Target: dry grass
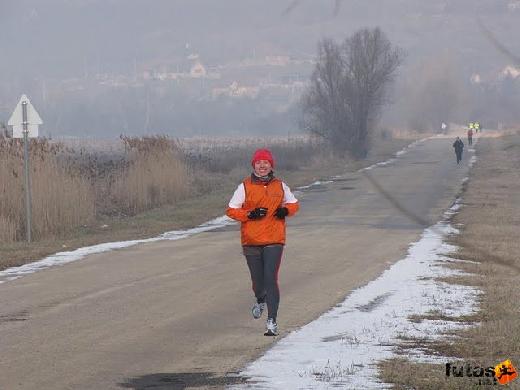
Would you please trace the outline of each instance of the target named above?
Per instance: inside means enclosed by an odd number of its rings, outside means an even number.
[[[190,184],[188,167],[184,160],[184,155],[177,143],[165,137],[152,137],[138,138],[122,137],[126,152],[127,166],[122,171],[116,173],[110,191],[110,196],[119,210],[131,215],[165,205],[172,205],[184,198],[190,193]]]
[[[380,365],[381,375],[384,381],[393,384],[395,390],[437,390],[441,389],[450,390],[466,390],[483,387],[481,386],[476,387],[473,380],[465,378],[455,378],[451,377],[447,378],[445,374],[445,366],[441,365],[427,364],[414,364],[405,359],[399,358],[395,358],[384,362]]]
[[[132,215],[154,208],[174,204],[188,195],[191,187],[188,168],[183,153],[175,142],[163,137],[122,138],[125,153],[109,157],[101,157],[94,152],[76,151],[45,139],[31,140],[30,149],[30,167],[32,203],[32,234],[35,241],[59,237],[76,228],[93,224],[106,214],[119,215]],[[19,140],[0,138],[0,233],[0,240],[4,245],[25,239],[25,220],[23,146]]]
[[[329,154],[323,143],[318,140],[306,137],[292,137],[288,138],[243,139],[242,141],[232,140],[225,142],[221,140],[202,140],[198,143],[184,141],[185,147],[190,163],[195,166],[203,168],[206,172],[228,174],[234,170],[243,168],[251,158],[254,151],[259,148],[269,148],[275,157],[276,170],[293,171],[309,165]]]
[[[441,311],[432,311],[427,313],[419,315],[413,315],[408,318],[412,322],[419,323],[425,320],[437,320],[454,322],[471,323],[478,322],[483,318],[479,314],[475,314],[459,316],[456,317],[448,315]]]
[[[435,353],[453,358],[446,358],[446,363],[456,357],[483,367],[493,366],[509,357],[518,369],[520,362],[520,271],[520,242],[518,238],[520,230],[520,152],[520,132],[500,138],[484,138],[478,146],[478,161],[473,169],[463,197],[465,205],[452,221],[463,226],[461,234],[453,238],[454,244],[460,247],[456,257],[477,263],[459,263],[459,269],[475,273],[475,277],[450,278],[451,283],[474,284],[484,292],[480,304],[480,313],[474,317],[480,322],[478,326],[455,332],[456,338],[442,342],[428,343],[427,347]],[[435,365],[411,363],[402,359],[393,359],[381,364],[383,380],[394,383],[396,389],[458,389],[483,388],[476,384],[476,377],[469,380],[458,378],[446,379],[444,365]],[[520,387],[517,379],[511,385],[515,388]]]
[[[94,193],[89,180],[71,172],[58,162],[58,156],[62,150],[60,144],[54,145],[45,140],[30,140],[30,173],[32,192],[32,233],[35,240],[39,240],[43,237],[58,235],[72,227],[91,222],[95,217],[95,208]],[[0,207],[0,242],[6,243],[24,239],[26,235],[25,218],[25,205],[23,151],[23,144],[18,140],[0,138]]]
[[[389,158],[397,151],[418,137],[396,139],[391,137],[378,138],[367,160],[361,161],[348,161],[334,158],[313,141],[299,137],[290,138],[234,141],[229,144],[212,140],[198,140],[188,145],[162,137],[134,138],[125,138],[119,147],[112,143],[107,150],[99,150],[83,144],[80,149],[62,148],[56,155],[55,162],[60,168],[62,179],[79,178],[90,184],[93,192],[94,218],[85,219],[75,225],[63,225],[62,232],[38,236],[38,243],[27,245],[21,241],[3,240],[0,246],[0,269],[23,264],[64,249],[68,250],[97,243],[148,237],[156,235],[165,231],[193,227],[214,217],[222,215],[231,194],[241,180],[251,172],[249,160],[254,148],[267,146],[272,149],[277,159],[276,174],[281,177],[292,187],[303,185]],[[0,207],[0,230],[7,235],[11,228],[8,219],[4,218],[6,208]],[[57,191],[65,186],[52,184],[58,179],[53,176],[46,184],[48,191],[52,188]],[[71,200],[67,207],[76,209],[80,202]],[[72,183],[70,193],[82,187]],[[0,167],[0,176],[5,172],[3,163]]]

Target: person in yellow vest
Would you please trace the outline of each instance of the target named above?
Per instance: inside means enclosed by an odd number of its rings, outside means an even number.
[[[238,186],[229,202],[226,214],[231,218],[241,222],[241,241],[245,258],[251,275],[252,287],[256,300],[251,310],[254,319],[260,318],[266,306],[268,311],[265,336],[274,336],[278,334],[277,318],[280,296],[278,281],[278,274],[286,238],[286,226],[285,219],[294,215],[299,209],[299,203],[287,185],[273,174],[275,163],[272,153],[267,149],[260,149],[254,152],[251,163],[254,171]]]

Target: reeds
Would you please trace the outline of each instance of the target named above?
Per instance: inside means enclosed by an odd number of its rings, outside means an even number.
[[[111,185],[110,194],[118,208],[128,214],[135,214],[149,209],[167,205],[172,205],[190,193],[190,183],[187,164],[185,163],[183,153],[176,142],[164,136],[157,136],[153,137],[121,137],[125,146],[127,166],[114,179]]]
[[[183,146],[189,161],[195,166],[201,167],[210,172],[217,173],[227,173],[239,167],[248,167],[253,153],[256,149],[265,147],[270,149],[275,157],[275,170],[296,170],[308,164],[314,159],[319,157],[326,153],[323,143],[316,139],[305,136],[272,138],[251,138],[214,140],[216,139],[198,139],[194,142],[184,141]]]
[[[58,161],[59,154],[63,152],[63,146],[59,144],[53,144],[45,139],[34,139],[30,141],[29,152],[32,204],[32,234],[35,240],[50,236],[61,234],[73,227],[88,223],[95,218],[95,203],[94,194],[90,181],[70,171]],[[0,138],[0,243],[22,240],[26,237],[26,221],[23,154],[23,145],[20,140],[14,139]]]
[[[151,209],[174,205],[189,196],[199,196],[234,184],[250,171],[250,158],[256,148],[269,147],[275,155],[277,170],[298,170],[326,153],[318,141],[303,137],[268,139],[203,139],[180,142],[164,136],[134,137],[121,136],[119,145],[112,144],[109,151],[89,144],[66,146],[66,142],[55,142],[45,139],[31,139],[30,144],[30,157],[33,217],[32,234],[34,240],[60,237],[80,227],[90,227],[102,218],[123,217],[135,215]],[[0,137],[0,244],[25,240],[25,214],[23,148],[21,140]]]

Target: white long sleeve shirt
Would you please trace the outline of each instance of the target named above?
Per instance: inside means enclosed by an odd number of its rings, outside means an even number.
[[[245,200],[246,193],[245,192],[245,188],[242,182],[237,188],[234,193],[228,205],[231,208],[241,208]],[[282,186],[284,193],[284,197],[283,202],[284,204],[291,203],[297,203],[298,201],[293,194],[288,186],[282,181]]]

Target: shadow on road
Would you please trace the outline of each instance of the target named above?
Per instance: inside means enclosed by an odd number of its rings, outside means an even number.
[[[123,383],[118,384],[123,388],[139,390],[171,390],[184,389],[190,387],[214,387],[222,388],[226,386],[241,384],[246,382],[247,378],[238,376],[236,374],[232,374],[217,376],[213,373],[207,372],[190,372],[186,373],[159,373],[146,375],[128,379]]]

